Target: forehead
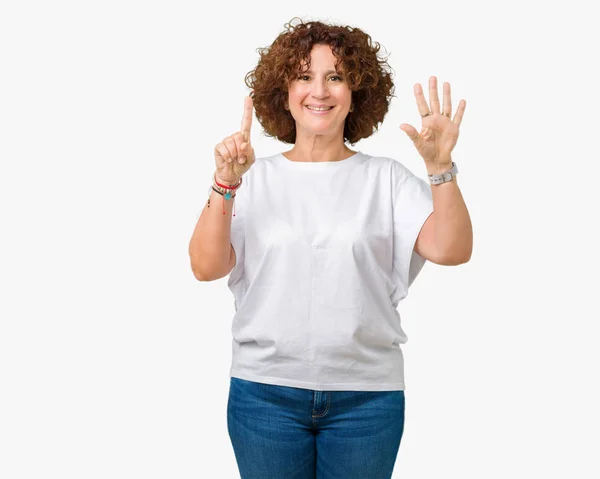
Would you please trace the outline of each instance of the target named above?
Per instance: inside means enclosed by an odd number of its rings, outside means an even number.
[[[326,45],[319,44],[313,46],[310,55],[311,70],[316,69],[322,69],[335,70],[335,66],[337,59],[334,54],[330,46]],[[301,68],[306,68],[307,63],[305,60],[301,60]]]

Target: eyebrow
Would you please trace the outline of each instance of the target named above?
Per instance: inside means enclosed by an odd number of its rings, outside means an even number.
[[[324,73],[327,75],[331,73],[339,74],[342,73],[334,70],[329,70]],[[303,73],[313,73],[315,72],[311,69],[305,72]]]

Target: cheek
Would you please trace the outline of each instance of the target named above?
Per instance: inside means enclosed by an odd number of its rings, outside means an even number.
[[[347,90],[342,93],[342,97],[344,98],[345,103],[351,103],[352,99],[352,92],[348,90]]]
[[[300,101],[306,96],[306,92],[305,92],[300,88],[296,88],[294,89],[289,91],[289,97],[291,101]]]

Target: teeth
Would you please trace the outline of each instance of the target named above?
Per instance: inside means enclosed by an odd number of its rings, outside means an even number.
[[[322,108],[307,106],[307,108],[316,111],[326,111],[331,109],[334,107],[326,107]]]

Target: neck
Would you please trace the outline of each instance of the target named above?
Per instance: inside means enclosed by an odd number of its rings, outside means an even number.
[[[342,139],[326,142],[320,137],[322,141],[318,141],[319,137],[315,137],[310,141],[298,141],[298,138],[292,149],[282,154],[291,161],[306,162],[322,162],[341,161],[356,153],[345,145]]]

